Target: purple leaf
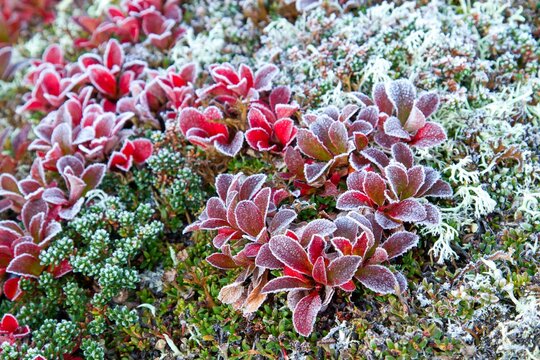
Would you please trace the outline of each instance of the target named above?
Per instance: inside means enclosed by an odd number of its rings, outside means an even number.
[[[296,212],[292,210],[288,209],[280,209],[272,219],[268,228],[268,231],[273,235],[277,235],[283,233],[296,218],[297,216]]]
[[[84,171],[82,175],[82,179],[86,184],[86,189],[87,191],[95,189],[99,186],[104,176],[106,168],[105,164],[92,164],[87,167]]]
[[[402,143],[397,143],[393,145],[391,149],[394,160],[402,164],[407,168],[409,168],[413,166],[414,162],[414,158],[411,150],[406,144]]]
[[[360,269],[356,275],[356,279],[363,285],[367,288],[377,293],[386,294],[395,293],[396,287],[399,286],[395,277],[393,273],[387,268],[383,266],[379,265],[369,265]]]
[[[399,285],[400,292],[402,293],[406,291],[407,289],[407,280],[403,274],[400,272],[398,271],[394,274]]]
[[[312,265],[309,260],[306,252],[300,243],[287,236],[279,235],[271,238],[269,242],[270,248],[274,256],[283,263],[294,270],[303,274],[311,275]]]
[[[284,291],[301,290],[311,289],[312,287],[310,284],[296,277],[288,276],[283,276],[271,280],[263,287],[262,292],[266,294],[280,292]]]
[[[336,208],[340,210],[356,210],[360,208],[366,207],[370,207],[371,201],[369,197],[365,194],[359,191],[354,190],[350,190],[345,192],[339,196],[336,204]]]
[[[364,183],[364,188],[365,192],[369,197],[373,201],[380,206],[384,205],[385,200],[385,196],[386,184],[384,180],[381,176],[374,172],[367,172],[365,176]]]
[[[328,135],[331,143],[333,146],[334,153],[337,154],[346,153],[348,145],[348,137],[347,130],[344,124],[338,121],[334,121],[331,125],[328,131]]]
[[[321,161],[327,161],[332,160],[333,156],[327,149],[319,139],[310,131],[306,129],[298,129],[297,140],[298,146],[301,152],[308,156]]]
[[[389,230],[394,229],[402,225],[398,222],[393,220],[380,211],[375,212],[375,219],[378,224],[384,229]]]
[[[300,239],[300,243],[306,247],[311,241],[314,235],[319,235],[323,237],[330,235],[337,229],[334,223],[328,220],[324,219],[316,219],[307,224],[302,230],[302,233]]]
[[[386,87],[384,83],[378,83],[374,85],[373,90],[372,96],[375,103],[380,111],[387,114],[387,115],[391,116],[393,111],[394,107],[388,96],[386,91]]]
[[[397,199],[401,199],[402,194],[406,191],[408,183],[407,178],[408,180],[407,173],[404,167],[397,164],[386,166],[385,171],[385,175],[389,182],[392,190]]]
[[[255,266],[271,269],[279,269],[283,268],[283,264],[273,255],[271,251],[268,242],[260,248],[255,260]]]
[[[315,290],[308,295],[304,297],[299,301],[294,309],[293,316],[293,322],[295,330],[302,336],[306,336],[310,335],[313,330],[313,328],[316,317],[322,306],[322,302],[320,297]]]
[[[384,213],[391,217],[400,221],[411,222],[416,222],[423,221],[427,216],[426,212],[424,208],[420,203],[415,200],[411,199],[407,199],[398,203],[388,206]]]
[[[272,80],[277,74],[279,70],[275,65],[270,64],[266,64],[266,65],[259,69],[255,75],[254,84],[254,88],[259,91],[265,91],[270,90],[271,86]]]
[[[207,202],[206,208],[206,212],[210,220],[211,219],[217,219],[226,220],[227,218],[226,210],[225,206],[220,198],[215,197],[211,197]]]
[[[42,199],[48,203],[55,205],[64,205],[68,204],[68,201],[63,191],[58,188],[48,188],[43,192]]]
[[[236,221],[240,229],[247,234],[256,237],[260,232],[264,226],[264,220],[263,216],[254,202],[247,200],[241,200],[238,204],[235,210]]]
[[[352,239],[356,238],[356,235],[358,231],[358,225],[354,220],[347,216],[342,216],[333,221],[336,226],[336,230],[333,234],[334,237],[342,237],[348,239]]]
[[[391,259],[402,255],[410,249],[416,246],[418,242],[419,237],[415,234],[405,231],[393,233],[382,245],[382,249],[383,247],[386,251],[389,259]]]
[[[416,102],[416,107],[423,113],[426,118],[432,114],[437,111],[439,104],[439,96],[434,92],[428,92],[430,93],[425,93],[420,96]]]
[[[425,219],[421,222],[420,223],[424,225],[437,225],[439,224],[441,220],[441,216],[439,211],[437,207],[431,204],[424,204],[424,206],[427,215]]]
[[[235,135],[232,141],[228,143],[217,141],[213,142],[216,149],[219,152],[227,156],[233,157],[236,156],[241,149],[244,141],[244,135],[242,131],[238,131]]]
[[[329,162],[320,163],[322,162],[317,162],[309,164],[305,164],[304,169],[304,176],[306,180],[308,183],[312,183],[316,181],[318,179],[329,169],[331,165],[333,165],[332,161],[327,161]]]
[[[221,174],[219,175],[218,175],[215,182],[216,188],[216,190],[220,198],[224,201],[226,200],[228,191],[231,184],[233,180],[234,176],[230,174]]]
[[[407,176],[408,182],[406,191],[402,195],[402,199],[414,196],[418,191],[424,183],[425,179],[425,174],[423,166],[415,166],[407,170]]]
[[[381,151],[377,149],[373,148],[368,148],[362,151],[361,150],[362,157],[363,156],[371,162],[375,164],[382,172],[384,169],[390,162],[389,158]]]
[[[341,256],[335,259],[329,264],[328,269],[328,281],[330,285],[335,286],[339,286],[344,284],[351,280],[356,272],[360,263],[362,259],[360,256],[351,255],[349,256]]]
[[[410,140],[410,135],[403,127],[399,119],[395,117],[389,117],[384,123],[384,131],[387,135],[398,138],[406,140]]]
[[[220,253],[213,253],[206,258],[206,261],[216,268],[227,270],[229,269],[233,269],[238,267],[232,258],[233,257]]]
[[[394,105],[397,110],[397,116],[403,125],[406,122],[413,107],[416,95],[416,91],[414,86],[409,80],[403,79],[393,81],[388,84],[387,89],[388,96],[391,101]]]
[[[360,111],[357,117],[358,120],[362,120],[368,122],[371,126],[372,129],[377,127],[379,119],[379,109],[375,106],[367,106]],[[388,102],[388,103],[390,107],[392,106],[390,102]],[[384,84],[383,87],[384,89]]]
[[[427,190],[424,194],[424,196],[437,197],[443,197],[441,198],[451,197],[453,193],[452,189],[448,183],[444,181],[439,179],[434,183],[432,187]]]
[[[260,174],[256,174],[248,177],[243,181],[239,191],[239,200],[247,200],[251,199],[261,189],[264,184],[266,180],[266,175]]]

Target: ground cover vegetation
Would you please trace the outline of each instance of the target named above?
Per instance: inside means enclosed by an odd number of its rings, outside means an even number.
[[[245,0],[241,1],[179,0],[0,0],[0,359],[26,360],[79,359],[231,359],[424,358],[535,359],[540,357],[539,257],[540,253],[540,7],[533,1],[473,1]]]

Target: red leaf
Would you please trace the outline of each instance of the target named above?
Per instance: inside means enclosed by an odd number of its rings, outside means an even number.
[[[431,122],[427,122],[424,127],[419,130],[412,139],[410,143],[412,145],[422,148],[432,147],[440,144],[447,139],[446,133],[442,127],[438,124]]]
[[[322,257],[326,246],[326,242],[322,236],[318,235],[314,235],[311,240],[308,246],[308,255],[311,263],[313,264],[321,257]]]
[[[5,333],[12,334],[16,332],[19,327],[19,324],[16,318],[12,314],[6,313],[2,318],[0,322],[0,333],[4,332]]]
[[[262,128],[252,128],[247,130],[245,135],[248,145],[255,150],[262,151],[269,151],[274,149],[270,144],[270,136],[267,131]]]
[[[385,200],[385,196],[386,184],[384,180],[381,176],[374,172],[367,172],[365,176],[364,183],[364,188],[365,192],[369,197],[373,201],[380,206],[384,205]]]
[[[295,330],[302,336],[309,336],[313,330],[313,328],[316,317],[322,306],[322,302],[320,297],[316,291],[312,291],[310,294],[302,298],[296,305],[293,312],[293,322]]]
[[[423,113],[426,118],[432,114],[437,111],[439,104],[439,96],[434,92],[428,92],[430,93],[425,93],[420,96],[416,102],[415,106]]]
[[[224,270],[233,269],[238,267],[234,261],[230,256],[220,253],[214,253],[212,254],[206,258],[206,261],[210,263],[213,266],[217,268],[224,269]]]
[[[423,221],[427,215],[425,210],[423,206],[415,200],[409,199],[390,205],[386,208],[384,212],[389,216],[393,218],[401,221],[410,222],[414,222]]]
[[[139,138],[132,141],[135,149],[133,153],[133,159],[136,164],[141,164],[145,162],[152,154],[153,150],[153,146],[151,141],[143,138]]]
[[[397,110],[397,116],[402,123],[406,122],[413,107],[416,95],[416,90],[412,83],[408,80],[404,79],[400,79],[389,83],[387,89],[389,98],[392,102]]]
[[[36,278],[42,273],[43,267],[40,263],[39,259],[29,254],[22,254],[15,257],[10,263],[6,269],[7,272],[17,275],[22,276],[26,276]]]
[[[378,293],[384,294],[395,293],[396,287],[398,287],[397,281],[393,273],[387,268],[383,266],[379,265],[369,265],[360,269],[356,275],[356,279],[366,287],[371,290]]]
[[[124,59],[124,53],[122,48],[116,39],[110,39],[107,45],[104,55],[105,66],[109,69],[113,69],[113,66],[118,66],[118,70],[123,65]]]
[[[3,291],[7,298],[11,301],[16,301],[22,294],[22,292],[19,286],[19,282],[20,278],[19,277],[15,277],[9,279],[4,282]]]
[[[382,248],[386,250],[389,259],[391,259],[402,255],[410,249],[416,246],[418,242],[419,238],[417,235],[406,231],[401,231],[393,234],[382,244]]]
[[[360,208],[367,207],[371,207],[371,201],[369,197],[365,194],[359,191],[353,190],[349,190],[340,195],[337,201],[336,206],[339,210],[356,210]]]
[[[313,278],[317,283],[327,285],[328,283],[325,260],[321,255],[320,257],[318,257],[314,263],[312,272],[312,276]]]
[[[338,257],[332,261],[329,265],[327,270],[328,274],[328,281],[330,285],[335,286],[340,286],[348,282],[352,279],[358,268],[362,259],[360,256],[350,255],[346,255]]]
[[[289,145],[293,140],[295,138],[298,131],[296,127],[294,126],[294,122],[288,118],[284,118],[286,119],[281,119],[277,121],[274,125],[274,133],[277,138],[282,146],[285,147]]]
[[[112,97],[116,96],[117,88],[116,80],[114,76],[110,72],[108,69],[101,65],[93,65],[88,68],[90,81],[99,91],[107,96]]]
[[[259,210],[259,209],[254,202],[248,200],[244,200],[239,202],[235,210],[236,221],[240,229],[245,233],[254,237],[258,235],[264,226],[264,220],[263,215]]]
[[[274,256],[283,263],[294,270],[303,274],[311,275],[312,265],[309,260],[306,252],[299,242],[296,241],[287,236],[278,235],[271,238],[269,242],[270,248]]]
[[[313,287],[308,283],[303,280],[296,277],[288,276],[283,276],[271,280],[263,287],[262,292],[266,294],[284,291],[301,290],[310,289]]]

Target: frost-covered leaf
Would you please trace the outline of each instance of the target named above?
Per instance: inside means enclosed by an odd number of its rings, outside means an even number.
[[[385,209],[385,214],[393,218],[401,221],[410,222],[414,222],[423,221],[427,216],[426,212],[424,208],[418,201],[412,199],[408,199],[389,206]]]
[[[317,292],[314,291],[309,294],[301,299],[296,305],[294,309],[293,316],[293,322],[295,330],[302,336],[309,336],[313,330],[313,328],[316,317],[322,306],[322,302],[320,297]]]
[[[332,234],[336,229],[336,225],[332,222],[328,220],[324,219],[317,219],[308,223],[302,230],[302,234],[299,242],[303,245],[309,244],[313,236],[317,234],[323,237]]]
[[[439,104],[439,96],[434,92],[429,92],[421,95],[417,100],[415,106],[423,113],[426,118],[437,111]]]
[[[395,143],[391,148],[392,155],[395,161],[399,162],[407,168],[409,168],[413,166],[414,162],[414,158],[411,150],[408,146],[403,143]]]
[[[355,190],[348,190],[339,196],[336,204],[336,208],[340,210],[356,210],[363,207],[369,207],[371,203],[370,198],[365,194],[359,191]]]
[[[391,259],[402,255],[410,249],[416,246],[419,238],[418,235],[405,231],[401,231],[393,234],[382,244],[382,248],[386,250],[389,259]]]
[[[365,176],[364,183],[364,188],[365,192],[369,197],[373,201],[380,206],[384,205],[385,200],[385,196],[386,184],[384,180],[381,176],[374,172],[367,172]]]
[[[330,285],[335,286],[339,286],[344,284],[351,280],[356,272],[360,263],[362,259],[360,256],[350,255],[347,255],[338,257],[332,261],[329,265],[327,270],[328,276],[328,281]]]
[[[424,127],[418,130],[418,131],[411,140],[409,144],[422,148],[434,147],[444,142],[447,138],[446,133],[442,127],[439,124],[431,122],[427,122]]]
[[[238,266],[234,261],[231,256],[226,255],[221,253],[213,253],[206,258],[206,261],[210,263],[213,266],[217,268],[224,269],[224,270],[237,268]]]
[[[311,289],[312,287],[310,284],[303,280],[296,277],[288,276],[282,276],[271,280],[263,287],[262,292],[266,294],[271,293],[286,291],[298,290]]]
[[[368,265],[360,269],[356,275],[356,279],[363,285],[367,288],[377,293],[385,294],[394,293],[397,285],[399,286],[395,277],[393,273],[387,268],[383,266],[379,265]]]
[[[250,235],[256,237],[260,232],[264,226],[264,219],[263,215],[253,201],[243,200],[238,203],[235,210],[236,221],[241,230]]]
[[[283,263],[297,272],[308,275],[311,274],[312,266],[309,260],[306,252],[299,242],[287,236],[279,235],[271,238],[269,242],[270,248],[274,256]]]
[[[397,116],[403,125],[406,122],[413,107],[416,95],[416,91],[414,86],[409,80],[403,79],[398,79],[400,80],[393,81],[387,84],[387,90],[388,96],[390,100],[394,105],[397,110]]]

